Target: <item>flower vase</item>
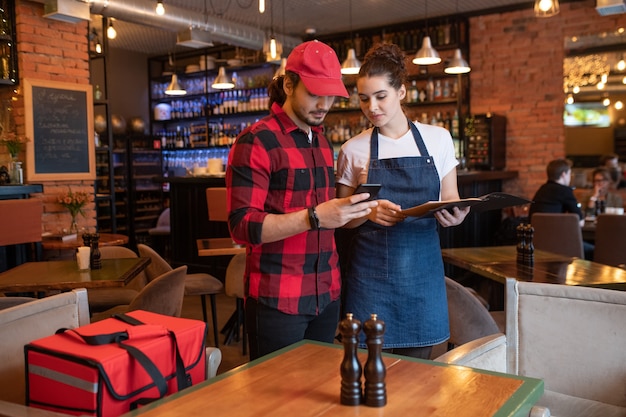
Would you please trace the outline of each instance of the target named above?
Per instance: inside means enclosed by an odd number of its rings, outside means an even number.
[[[23,177],[22,162],[18,160],[18,154],[11,154],[11,160],[9,168],[9,175],[11,184],[23,184]]]
[[[76,220],[76,214],[71,213],[72,218],[70,227],[68,231],[68,234],[77,234],[78,232],[78,228]]]

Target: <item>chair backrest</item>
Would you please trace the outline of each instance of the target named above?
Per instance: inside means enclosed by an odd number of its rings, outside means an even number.
[[[246,265],[246,254],[240,253],[233,256],[230,261],[226,269],[225,286],[225,294],[231,297],[244,298],[244,277]]]
[[[52,335],[60,328],[74,328],[88,324],[90,320],[87,293],[86,289],[77,289],[72,291],[55,295],[5,309],[0,311],[0,400],[25,404],[25,380],[24,345],[38,339]]]
[[[493,334],[499,333],[500,331],[496,322],[478,298],[462,285],[447,277],[445,278],[446,284],[450,329],[450,336],[449,343],[458,346],[476,339]]]
[[[522,282],[507,278],[506,289],[506,304],[507,372],[544,379],[545,389],[573,396],[625,407],[624,387],[626,356],[626,334],[622,327],[626,319],[626,292],[604,289],[564,285]]]
[[[37,242],[41,242],[42,238],[42,226],[43,204],[41,199],[34,198],[28,199],[0,200],[0,230],[3,230],[0,234],[0,246],[12,245],[26,243]]]
[[[151,261],[144,271],[149,282],[169,271],[173,269],[168,262],[159,255],[155,250],[148,246],[144,244],[138,244],[137,248],[141,257],[147,257],[151,259]]]
[[[128,258],[135,258],[139,257],[137,253],[130,249],[126,247],[122,246],[98,246],[101,254],[101,259]],[[149,280],[145,272],[141,271],[128,285],[129,288],[135,289],[139,291],[147,284]]]
[[[180,317],[182,311],[182,307],[184,295],[185,279],[187,270],[187,266],[182,266],[170,271],[169,271],[149,282],[133,300],[129,306],[128,311],[139,310],[143,310],[165,315],[176,317]]]
[[[619,266],[626,265],[626,216],[614,214],[600,214],[597,218],[595,237],[594,262],[615,266]]]
[[[158,228],[170,227],[170,208],[168,207],[159,215],[156,226]]]
[[[227,199],[227,189],[224,187],[216,187],[214,188],[206,188],[206,195],[208,211],[208,216],[210,221],[221,221],[228,222]]]
[[[575,213],[534,213],[530,220],[534,230],[533,244],[535,249],[547,251],[558,254],[584,259],[584,253],[581,228],[579,223],[580,219]]]

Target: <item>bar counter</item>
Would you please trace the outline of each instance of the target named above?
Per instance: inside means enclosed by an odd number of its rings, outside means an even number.
[[[206,272],[223,279],[229,257],[199,257],[196,245],[197,239],[224,237],[228,237],[228,226],[223,222],[209,222],[206,198],[206,187],[225,187],[224,177],[197,176],[199,177],[172,177],[158,179],[170,183],[171,231],[172,248],[171,253],[171,263],[175,267],[187,264],[192,272]],[[501,216],[500,210],[477,214],[470,214],[463,224],[452,228],[440,228],[440,234],[442,247],[484,246],[494,245],[494,235],[500,226]],[[458,175],[459,194],[463,198],[480,196],[493,192],[502,191],[503,181],[517,178],[518,171],[460,171]]]

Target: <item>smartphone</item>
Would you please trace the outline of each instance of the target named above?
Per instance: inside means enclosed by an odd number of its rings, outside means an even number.
[[[354,193],[355,194],[365,193],[369,193],[370,197],[366,200],[363,201],[365,201],[374,200],[377,195],[381,187],[381,184],[363,184],[359,185]]]

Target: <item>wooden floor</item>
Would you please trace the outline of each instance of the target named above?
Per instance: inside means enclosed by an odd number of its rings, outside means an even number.
[[[222,361],[218,371],[218,375],[225,372],[249,361],[249,355],[242,355],[242,345],[241,336],[239,341],[233,341],[228,345],[224,345],[224,335],[220,334],[219,347],[222,353]],[[235,299],[227,296],[224,294],[216,295],[217,305],[218,330],[219,332],[235,310]],[[186,296],[183,304],[182,317],[203,320],[202,311],[201,300],[199,296]],[[213,329],[211,324],[210,303],[207,297],[207,308],[209,311],[209,326],[207,338],[207,346],[215,346],[213,335]]]

